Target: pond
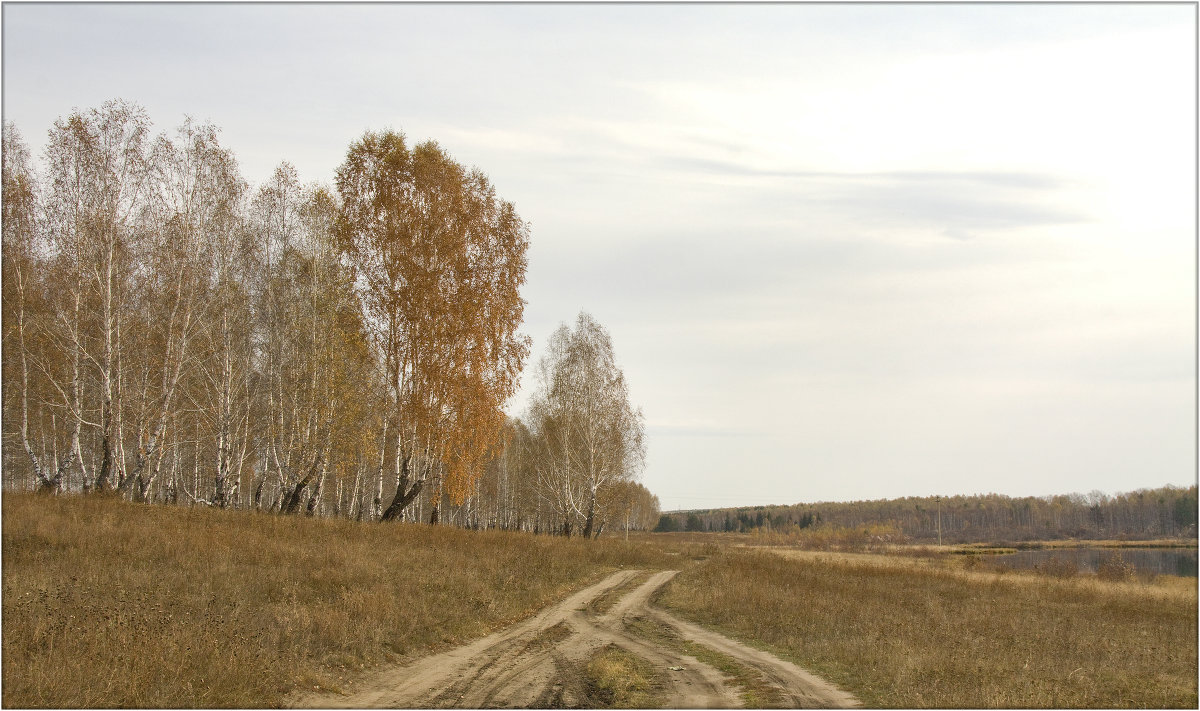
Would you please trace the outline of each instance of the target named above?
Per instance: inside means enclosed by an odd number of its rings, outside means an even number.
[[[1197,549],[1169,549],[1147,548],[1104,549],[1094,548],[1067,548],[1020,551],[1013,553],[988,556],[988,560],[995,563],[1003,563],[1015,569],[1030,569],[1052,558],[1073,561],[1081,572],[1095,572],[1104,554],[1119,553],[1124,560],[1134,566],[1138,571],[1164,575],[1173,575],[1197,578],[1198,562]]]

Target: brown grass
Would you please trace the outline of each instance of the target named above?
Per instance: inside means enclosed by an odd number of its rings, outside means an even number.
[[[659,567],[680,560],[653,546],[626,545],[616,540],[586,541],[413,525],[382,525],[237,512],[133,505],[110,499],[3,495],[3,706],[10,707],[258,707],[278,705],[295,688],[350,688],[358,671],[380,663],[414,657],[474,638],[523,617],[619,566]]]
[[[729,551],[685,570],[673,579],[660,600],[678,613],[775,652],[825,676],[859,696],[870,707],[1197,707],[1197,601],[1194,580],[1183,584],[1108,583],[1093,576],[1058,579],[1035,575],[999,575],[944,568],[919,560],[847,554],[793,553],[788,557],[761,551]]]
[[[839,551],[881,551],[903,545],[907,539],[898,526],[890,523],[847,527],[825,524],[803,528],[794,525],[771,529],[756,529],[750,532],[751,540],[750,545],[771,547],[780,546],[792,547],[804,550]]]
[[[584,680],[587,692],[586,705],[595,708],[659,708],[664,704],[660,693],[655,693],[658,686],[658,673],[649,662],[619,647],[610,645],[593,654],[585,667]]]

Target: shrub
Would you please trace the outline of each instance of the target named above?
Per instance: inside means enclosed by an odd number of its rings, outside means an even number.
[[[1133,565],[1125,560],[1119,552],[1114,551],[1102,553],[1097,570],[1097,576],[1103,580],[1117,582],[1133,580],[1135,573],[1135,569]]]

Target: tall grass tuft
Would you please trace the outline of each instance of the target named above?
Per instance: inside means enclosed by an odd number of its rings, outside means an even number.
[[[1003,575],[941,568],[895,558],[806,554],[792,558],[768,552],[732,550],[684,570],[671,581],[660,602],[680,614],[776,652],[822,674],[858,695],[868,706],[985,708],[1008,707],[1197,707],[1197,601],[1195,587],[1107,583],[1091,575],[1062,579],[1037,575]]]
[[[241,512],[136,505],[99,497],[44,497],[6,493],[3,497],[3,705],[10,707],[259,707],[280,705],[288,693],[300,688],[351,689],[356,672],[385,661],[398,661],[476,637],[530,614],[617,566],[661,566],[673,560],[652,546],[627,546],[616,540],[586,541],[403,524],[386,525]]]
[[[662,700],[655,690],[657,680],[662,671],[643,659],[614,645],[610,645],[599,650],[591,656],[584,668],[583,675],[587,694],[584,700],[587,706],[598,708],[630,708],[637,709],[658,708],[662,706]]]

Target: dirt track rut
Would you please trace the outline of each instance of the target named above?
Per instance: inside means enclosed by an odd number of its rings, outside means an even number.
[[[684,639],[709,648],[759,672],[764,683],[775,689],[786,704],[801,708],[842,708],[860,706],[854,697],[789,662],[678,618],[650,604],[651,595],[678,571],[661,571],[621,597],[603,616],[588,615],[584,610],[590,602],[636,577],[640,571],[627,570],[615,574],[552,605],[532,617],[464,646],[370,675],[351,695],[315,694],[292,700],[295,707],[348,708],[420,708],[569,707],[586,705],[579,672],[593,653],[610,644],[634,653],[659,669],[665,705],[670,708],[740,708],[743,704],[738,691],[722,672],[688,655],[630,632],[629,623],[647,618],[665,626]]]

